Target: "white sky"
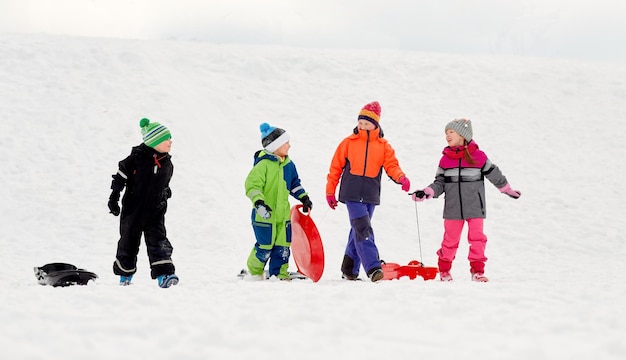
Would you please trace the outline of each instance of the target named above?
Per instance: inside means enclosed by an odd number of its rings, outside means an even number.
[[[392,48],[408,50],[461,53],[480,53],[579,58],[614,61],[626,61],[626,48],[623,44],[626,33],[626,1],[614,0],[528,0],[327,0],[307,1],[285,0],[47,0],[0,0],[0,32],[27,32],[124,38],[201,40],[219,43],[240,43],[269,44],[308,47],[351,48]]]

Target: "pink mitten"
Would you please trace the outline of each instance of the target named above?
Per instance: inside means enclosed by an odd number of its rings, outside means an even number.
[[[404,176],[403,176],[399,178],[399,181],[401,185],[402,190],[406,192],[408,192],[410,189],[410,182],[408,178]]]
[[[328,195],[326,196],[327,202],[330,208],[334,210],[337,206],[338,204],[335,195]]]
[[[412,199],[417,202],[421,202],[434,196],[434,191],[431,187],[427,187],[422,190],[415,191],[415,192],[410,195],[412,195]]]
[[[521,192],[516,190],[513,190],[510,186],[508,182],[506,185],[498,190],[504,194],[505,194],[514,199],[517,199],[521,196]]]

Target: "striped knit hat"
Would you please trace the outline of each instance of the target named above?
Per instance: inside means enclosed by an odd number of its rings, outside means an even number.
[[[139,124],[141,128],[141,132],[143,137],[143,142],[148,146],[153,148],[161,143],[166,140],[171,139],[171,134],[168,128],[160,124],[155,122],[151,123],[149,119],[143,117]]]
[[[376,100],[365,105],[361,110],[358,116],[358,120],[366,120],[372,122],[378,129],[380,120],[381,110],[381,106]]]
[[[270,153],[274,153],[277,149],[286,143],[290,140],[289,134],[285,130],[272,126],[267,123],[262,123],[260,126],[262,145],[264,149]]]
[[[450,122],[446,125],[445,130],[451,129],[458,133],[462,137],[469,143],[473,137],[473,133],[471,120],[462,118],[463,119],[456,119]]]

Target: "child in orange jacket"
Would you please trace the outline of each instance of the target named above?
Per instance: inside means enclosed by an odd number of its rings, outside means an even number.
[[[332,159],[327,179],[326,196],[329,206],[334,210],[338,204],[335,195],[336,188],[340,181],[339,202],[345,203],[348,210],[351,228],[341,268],[343,278],[347,280],[357,280],[361,264],[372,283],[381,280],[384,276],[381,266],[377,247],[375,243],[371,220],[376,205],[380,205],[381,178],[383,169],[392,180],[401,185],[402,190],[409,192],[410,182],[400,167],[393,148],[385,138],[379,124],[380,120],[381,108],[378,102],[374,101],[365,105],[358,114],[358,125],[354,129],[352,134],[345,138],[338,146]]]

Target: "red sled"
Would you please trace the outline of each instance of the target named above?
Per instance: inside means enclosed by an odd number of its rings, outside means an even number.
[[[434,279],[438,272],[438,267],[425,267],[420,261],[412,260],[406,265],[400,265],[396,263],[383,263],[382,267],[384,275],[383,280],[388,280],[399,279],[404,276],[408,276],[413,281],[417,276],[421,276],[424,281]]]
[[[322,276],[324,269],[324,251],[322,241],[318,229],[310,216],[310,212],[306,214],[299,211],[304,205],[296,205],[291,208],[290,217],[291,215],[291,228],[292,232],[291,239],[291,251],[298,270],[302,274],[309,278],[316,283]]]

